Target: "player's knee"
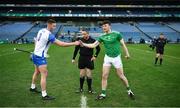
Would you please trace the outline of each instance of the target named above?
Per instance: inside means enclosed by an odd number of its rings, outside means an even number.
[[[156,57],[159,57],[159,55],[156,55]]]
[[[34,73],[35,75],[39,75],[41,73],[37,70],[35,70]]]
[[[48,71],[47,70],[45,74],[47,78],[48,75]]]
[[[38,71],[34,71],[34,74],[37,75],[38,75]]]
[[[85,77],[85,74],[84,73],[80,73],[80,77]]]
[[[108,75],[107,74],[103,74],[102,77],[102,79],[106,80],[108,77]]]
[[[47,77],[48,75],[48,71],[42,71],[41,74],[42,77]]]
[[[120,77],[122,80],[125,76],[123,72],[118,72],[119,77]]]
[[[87,73],[86,75],[89,79],[90,77],[91,79],[92,75],[91,73]]]
[[[92,75],[88,74],[87,77],[89,79],[93,78],[92,77]]]
[[[124,73],[123,75],[122,73],[120,76],[121,79],[124,79],[125,77]]]
[[[163,58],[163,55],[160,55],[160,58]]]
[[[80,75],[81,78],[85,77],[85,75]]]

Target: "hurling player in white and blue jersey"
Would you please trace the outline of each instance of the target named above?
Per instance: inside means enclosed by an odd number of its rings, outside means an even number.
[[[47,22],[47,28],[44,28],[40,30],[39,31],[36,38],[35,43],[35,47],[34,52],[32,56],[32,60],[34,64],[35,68],[34,74],[33,74],[32,78],[32,82],[30,90],[32,92],[38,93],[42,93],[42,99],[45,100],[52,100],[56,98],[47,95],[46,88],[46,80],[48,71],[47,68],[47,64],[46,57],[48,56],[47,54],[50,44],[53,43],[59,46],[63,46],[64,47],[68,46],[79,45],[80,43],[78,41],[69,43],[63,42],[55,38],[55,36],[51,33],[56,27],[56,21],[51,19],[50,18]],[[41,92],[37,90],[37,87],[35,85],[36,80],[39,74],[41,74],[41,82],[40,80],[41,88]]]

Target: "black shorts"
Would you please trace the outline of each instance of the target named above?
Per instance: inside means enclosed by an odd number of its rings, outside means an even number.
[[[92,56],[79,56],[78,65],[79,70],[80,69],[84,69],[87,68],[93,70],[94,68],[94,63],[95,62],[91,61]]]
[[[156,53],[163,54],[164,54],[164,49],[160,48],[157,48],[156,51]]]

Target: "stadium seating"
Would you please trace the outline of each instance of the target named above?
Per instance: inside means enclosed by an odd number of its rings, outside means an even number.
[[[133,42],[137,43],[141,40],[139,39],[145,39],[145,41],[150,41],[150,37],[149,39],[145,34],[153,38],[153,37],[157,37],[161,34],[159,33],[163,33],[168,40],[174,42],[176,42],[179,37],[180,39],[180,33],[177,31],[180,31],[180,23],[174,23],[172,22],[168,23],[168,27],[167,25],[162,25],[158,23],[150,22],[140,22],[136,24],[136,26],[130,24],[126,22],[122,22],[124,23],[112,23],[112,30],[120,32],[123,36],[123,37],[126,42],[130,39],[132,39]],[[25,37],[24,38],[29,40],[27,41],[33,41],[33,39],[37,34],[37,32],[41,29],[46,27],[46,23],[44,22],[40,22],[39,24],[33,27],[34,25],[32,22],[2,22],[0,26],[0,40],[5,40],[12,41],[27,31],[28,31],[32,26],[33,28],[23,36]],[[57,22],[57,26],[53,33],[55,34],[59,33],[57,34],[61,33],[61,36],[65,36],[62,38],[60,38],[64,41],[70,41],[73,36],[80,31],[81,26],[80,25],[76,26],[75,25],[71,26],[67,25],[61,26],[61,24]],[[93,26],[87,25],[90,27],[87,27],[89,30],[91,36],[95,38],[96,38],[102,33],[102,29],[98,26]],[[135,27],[137,26],[140,30],[139,30]]]
[[[6,25],[0,26],[0,40],[5,40],[12,41],[23,34],[24,33],[32,27],[34,25],[30,22],[8,22]]]
[[[133,26],[127,23],[122,23],[124,24],[120,23],[113,23],[112,25],[112,29],[121,33],[122,33],[123,37],[125,41],[128,41],[129,38],[132,38],[132,41],[139,42],[140,39],[142,38],[146,40],[147,41],[150,39],[144,35],[144,34],[139,31]]]
[[[41,22],[33,28],[32,29],[32,30],[27,33],[24,37],[25,39],[26,37],[29,41],[33,41],[34,39],[34,37],[36,37],[39,30],[43,28],[46,28],[46,23],[42,22]],[[60,23],[57,23],[56,29],[52,32],[55,34],[57,33],[60,26]]]
[[[150,23],[146,23],[140,22],[138,25],[139,28],[144,32],[153,38],[153,37],[157,37],[161,34],[159,33],[163,33],[168,40],[172,41],[176,41],[180,36],[180,34],[173,30],[169,28],[165,25],[162,25],[151,22]],[[174,27],[178,29],[178,26],[176,26]]]
[[[176,22],[172,23],[169,23],[169,26],[180,32],[180,23],[174,23]]]
[[[69,26],[63,26],[62,31],[62,32],[67,33],[68,33],[69,30],[70,33],[79,32],[79,27]]]

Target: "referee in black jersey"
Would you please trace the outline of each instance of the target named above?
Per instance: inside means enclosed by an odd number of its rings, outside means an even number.
[[[74,52],[73,56],[72,63],[75,63],[75,59],[77,55],[78,51],[79,51],[80,56],[79,57],[78,63],[78,67],[80,70],[80,87],[76,92],[76,93],[80,93],[83,92],[83,85],[85,80],[85,76],[86,77],[88,88],[88,92],[92,94],[96,93],[92,90],[92,71],[94,68],[94,61],[97,57],[100,51],[100,47],[98,45],[96,48],[96,52],[94,56],[93,50],[92,48],[82,47],[79,45],[80,46],[76,46]],[[84,28],[81,32],[83,37],[78,40],[80,40],[85,43],[95,43],[93,42],[97,41],[89,36],[89,32],[85,29]]]
[[[166,40],[163,34],[161,33],[158,39],[157,39],[155,44],[156,48],[156,52],[155,65],[156,65],[159,57],[160,60],[160,65],[162,65],[163,58],[165,43],[166,45]]]

